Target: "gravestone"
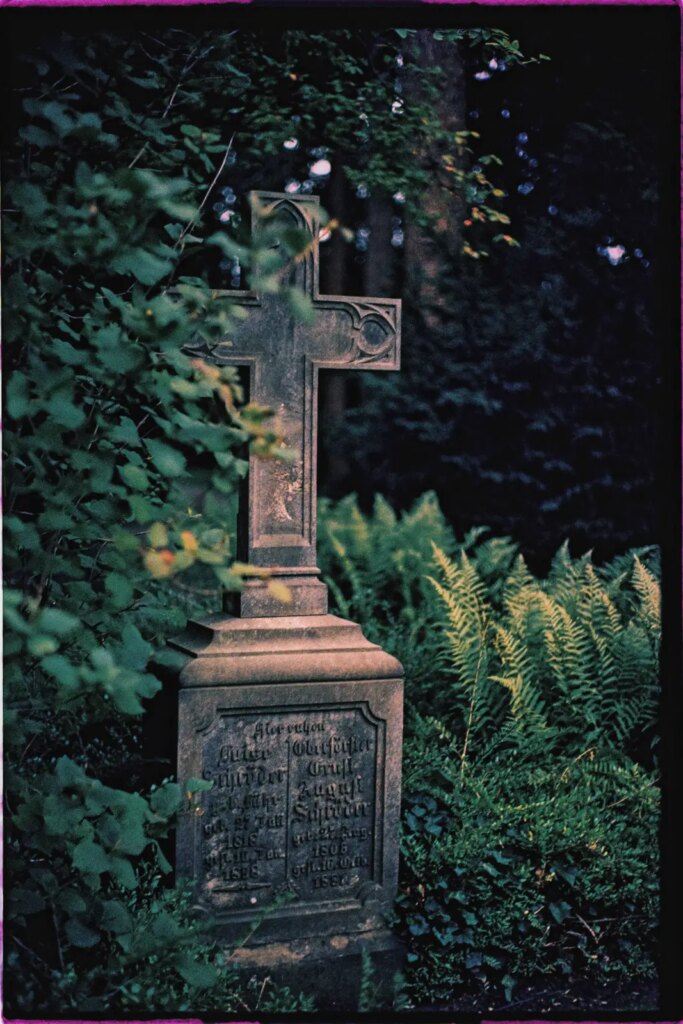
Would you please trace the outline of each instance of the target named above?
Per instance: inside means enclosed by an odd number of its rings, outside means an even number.
[[[250,458],[247,505],[241,520],[238,556],[288,586],[292,601],[286,605],[271,594],[264,577],[247,581],[235,615],[219,615],[192,624],[172,645],[190,657],[178,677],[178,777],[211,780],[212,789],[200,792],[179,819],[176,847],[176,874],[194,880],[196,900],[227,947],[239,943],[231,962],[313,992],[320,1010],[355,1009],[362,949],[367,950],[385,981],[397,966],[401,949],[383,921],[397,887],[403,672],[399,662],[363,636],[360,626],[327,613],[327,589],[316,565],[316,510],[317,384],[319,368],[399,369],[400,301],[385,299],[322,296],[318,294],[319,201],[316,196],[252,193],[252,230],[258,232],[264,217],[306,232],[311,242],[288,270],[289,281],[307,293],[317,314],[314,323],[298,322],[281,295],[229,292],[230,298],[249,312],[226,341],[202,356],[218,363],[248,366],[250,399],[273,408],[281,423],[285,444],[297,454],[290,462]]]

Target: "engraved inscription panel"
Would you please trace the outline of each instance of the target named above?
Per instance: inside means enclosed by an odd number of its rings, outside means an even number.
[[[213,789],[203,795],[202,814],[196,819],[197,862],[205,880],[205,890],[216,908],[241,910],[264,905],[281,893],[292,892],[297,902],[314,902],[353,897],[364,884],[374,881],[374,839],[378,746],[383,723],[372,720],[360,707],[307,709],[299,711],[221,711],[204,736],[203,777],[214,782]]]

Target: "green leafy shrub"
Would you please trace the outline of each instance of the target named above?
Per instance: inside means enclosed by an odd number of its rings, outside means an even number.
[[[121,37],[104,37],[54,40],[45,52],[29,52],[18,79],[15,144],[7,154],[5,322],[5,636],[6,870],[10,885],[6,936],[7,1004],[15,1013],[156,1006],[164,1011],[199,1005],[201,991],[215,988],[217,1004],[228,1007],[232,981],[208,942],[187,952],[195,937],[187,905],[170,894],[152,899],[150,893],[171,869],[160,848],[182,799],[180,784],[170,780],[146,792],[138,717],[162,684],[149,666],[175,664],[164,642],[186,622],[169,583],[182,576],[237,590],[248,567],[234,565],[228,513],[247,468],[247,450],[272,457],[281,438],[268,422],[269,410],[245,403],[236,370],[182,351],[190,340],[210,351],[234,323],[230,301],[187,271],[188,248],[219,252],[230,244],[222,235],[198,236],[206,201],[231,148],[231,139],[207,132],[196,146],[186,115],[170,115],[174,100],[188,101],[181,88],[187,55],[183,47],[162,47],[164,73],[142,83],[134,79],[135,53]],[[271,252],[276,227],[239,251],[256,287],[268,256],[268,275],[285,270],[298,251],[285,238],[277,254]]]
[[[613,977],[653,976],[655,931],[658,912],[657,860],[658,790],[654,757],[660,628],[656,548],[642,549],[596,567],[588,554],[575,560],[563,544],[544,580],[534,578],[509,538],[485,538],[486,530],[476,529],[459,545],[446,525],[433,495],[427,495],[398,519],[380,498],[371,516],[362,515],[354,498],[323,507],[323,567],[336,578],[332,591],[339,612],[359,618],[369,636],[403,660],[406,670],[406,725],[403,774],[404,801],[401,886],[396,911],[408,944],[408,989],[414,1002],[444,1002],[469,991],[499,993],[509,1000],[517,983],[546,973],[601,982]]]

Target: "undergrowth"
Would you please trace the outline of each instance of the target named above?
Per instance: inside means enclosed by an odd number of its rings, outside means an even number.
[[[458,543],[430,493],[399,518],[381,497],[370,516],[362,514],[354,497],[322,507],[321,563],[338,613],[361,622],[368,637],[399,657],[406,670],[406,719],[403,774],[402,868],[396,923],[407,942],[407,992],[414,1005],[443,1003],[470,991],[510,1002],[518,985],[543,974],[597,982],[655,975],[654,950],[658,903],[657,829],[659,800],[656,748],[660,622],[657,548],[642,548],[598,567],[588,553],[576,558],[563,543],[544,579],[535,578],[510,538],[488,538],[486,528],[476,528]]]

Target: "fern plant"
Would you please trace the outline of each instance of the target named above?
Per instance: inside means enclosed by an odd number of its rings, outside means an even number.
[[[657,853],[651,839],[658,823],[658,787],[652,748],[656,727],[660,626],[657,548],[641,548],[597,567],[589,554],[574,559],[566,542],[556,554],[544,580],[534,576],[510,538],[490,538],[481,526],[457,542],[431,494],[399,517],[379,498],[371,515],[363,515],[354,496],[322,509],[322,562],[339,612],[360,621],[368,635],[402,659],[406,672],[406,724],[403,773],[404,805],[399,919],[408,943],[407,997],[414,1003],[448,1001],[473,988],[509,1001],[519,980],[544,973],[596,978],[652,976],[657,904]]]

